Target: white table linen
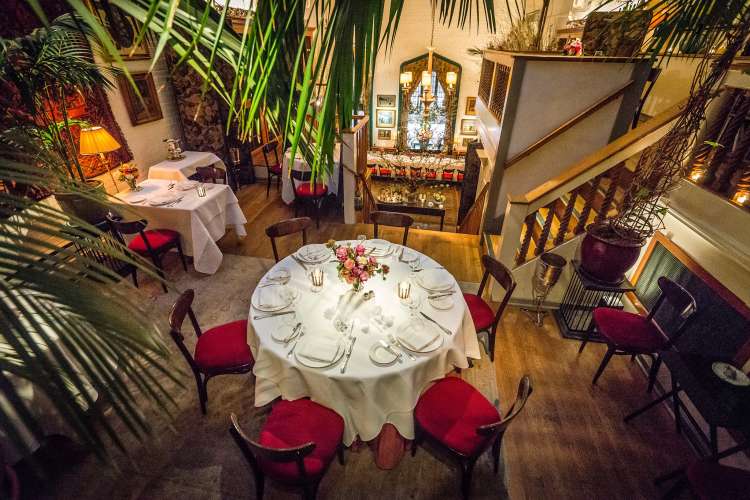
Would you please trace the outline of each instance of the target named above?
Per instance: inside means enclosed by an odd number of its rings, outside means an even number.
[[[367,160],[369,165],[376,164],[379,166],[385,166],[389,163],[396,166],[412,167],[427,166],[439,169],[453,169],[460,171],[464,171],[464,159],[447,157],[448,156],[428,155],[430,159],[428,162],[422,155],[395,154],[389,153],[377,154],[373,152],[368,152]]]
[[[362,301],[362,291],[347,315],[355,319],[354,334],[357,338],[347,370],[344,374],[339,373],[343,360],[329,368],[319,369],[303,366],[293,356],[286,357],[292,343],[286,346],[270,337],[279,328],[290,329],[289,322],[301,321],[306,329],[303,339],[316,335],[336,334],[331,313],[350,288],[338,280],[335,263],[322,264],[325,274],[324,289],[319,293],[312,293],[306,272],[290,256],[277,263],[274,269],[285,267],[291,272],[290,286],[300,290],[300,296],[295,305],[295,319],[285,316],[254,320],[255,308],[251,309],[248,324],[249,343],[255,359],[255,406],[264,406],[280,396],[288,400],[307,397],[337,412],[345,421],[344,442],[348,447],[358,437],[366,442],[378,436],[385,423],[392,423],[407,440],[414,437],[413,410],[420,395],[431,382],[443,377],[455,368],[468,368],[467,357],[479,359],[481,355],[475,328],[458,284],[454,283],[454,306],[448,310],[436,310],[425,300],[420,308],[454,334],[449,336],[434,328],[444,339],[443,346],[428,354],[415,354],[418,360],[412,361],[404,354],[402,362],[387,366],[376,366],[369,357],[369,349],[387,334],[394,334],[409,318],[409,310],[400,303],[396,295],[397,283],[409,278],[410,267],[393,257],[378,260],[390,266],[391,271],[384,282],[378,275],[367,282],[364,291],[373,290],[376,296],[369,301]],[[393,325],[382,331],[371,320],[374,308],[379,306],[385,314],[393,316]],[[420,254],[424,268],[440,266],[434,260]],[[426,297],[427,293],[414,284],[411,291]],[[370,329],[367,333],[361,331],[364,324]]]
[[[140,184],[143,189],[137,192],[122,193],[118,197],[132,208],[134,212],[148,220],[147,229],[171,229],[180,233],[183,250],[187,255],[193,256],[193,263],[196,270],[206,274],[214,274],[221,265],[223,255],[215,242],[225,235],[227,226],[233,226],[239,237],[247,235],[244,225],[247,221],[239,205],[238,200],[227,184],[206,184],[206,197],[199,197],[195,188],[182,192],[175,187],[169,191],[170,181],[150,179]],[[167,193],[183,196],[183,200],[172,206],[151,206],[147,203],[149,198]],[[146,201],[136,204],[128,201],[146,197]]]
[[[213,165],[226,171],[226,167],[223,161],[213,153],[209,152],[187,151],[183,151],[185,158],[178,160],[164,160],[157,164],[150,167],[148,171],[148,179],[159,179],[177,181],[185,180],[196,173],[196,167],[209,166]]]
[[[294,191],[293,182],[298,185],[298,182],[291,179],[289,168],[292,163],[291,158],[291,150],[287,150],[284,155],[282,169],[282,177],[281,175],[282,185],[281,196],[284,203],[291,204],[294,200]],[[334,156],[334,168],[332,174],[327,176],[327,185],[329,194],[338,194],[338,187],[340,164],[340,144],[336,143],[334,149],[333,158]],[[295,159],[293,163],[292,170],[305,172],[311,169],[298,150]]]

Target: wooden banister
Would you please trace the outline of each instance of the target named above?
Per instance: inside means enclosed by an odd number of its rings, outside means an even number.
[[[616,99],[622,96],[625,92],[634,82],[634,80],[630,80],[610,94],[597,102],[585,110],[568,120],[546,135],[506,162],[505,167],[506,169],[511,167],[522,159],[530,155],[545,144],[551,141],[585,119]]]
[[[584,158],[557,176],[522,195],[510,195],[510,203],[529,205],[528,211],[533,211],[544,206],[552,200],[582,184],[588,180],[612,168],[653,144],[667,132],[669,126],[681,113],[686,103],[686,99],[638,126],[614,141]],[[582,177],[587,178],[581,182]]]
[[[479,234],[481,227],[481,221],[484,210],[484,207],[490,183],[486,183],[460,223],[457,228],[457,233],[472,234]]]

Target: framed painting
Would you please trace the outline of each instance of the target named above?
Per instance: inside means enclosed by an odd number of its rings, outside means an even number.
[[[465,115],[474,116],[476,115],[476,101],[477,97],[467,97],[466,100]]]
[[[396,113],[395,109],[391,110],[377,109],[376,112],[376,127],[381,128],[395,128]]]
[[[377,106],[375,107],[382,108],[395,108],[397,100],[396,95],[377,95]]]
[[[473,136],[477,135],[477,130],[476,119],[461,119],[461,135]]]
[[[140,95],[140,98],[127,79],[123,76],[118,76],[118,84],[132,125],[135,126],[161,119],[163,116],[152,75],[149,73],[133,73],[131,75]]]
[[[392,136],[392,130],[390,129],[378,129],[378,134],[377,136],[378,140],[391,140]]]

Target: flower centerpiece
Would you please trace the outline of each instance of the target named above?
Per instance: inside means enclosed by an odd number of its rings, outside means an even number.
[[[332,250],[338,262],[337,267],[339,278],[343,281],[352,286],[352,290],[356,292],[360,291],[365,283],[377,274],[380,274],[384,280],[389,271],[389,266],[378,263],[375,257],[366,255],[366,250],[363,244],[359,244],[354,247],[350,245],[337,245],[334,240],[329,240],[326,246]]]
[[[137,167],[131,163],[124,163],[119,169],[120,175],[118,180],[126,182],[131,191],[135,192],[140,190],[142,188],[136,184],[139,177],[139,171]]]

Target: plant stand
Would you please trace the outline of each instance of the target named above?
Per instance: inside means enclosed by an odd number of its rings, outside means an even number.
[[[581,269],[579,261],[575,260],[571,262],[574,272],[564,295],[559,309],[554,313],[559,325],[562,336],[571,339],[582,340],[591,324],[593,310],[598,307],[610,307],[623,310],[624,306],[622,298],[625,293],[634,291],[635,287],[627,278],[619,284],[611,284],[598,281],[591,278]],[[595,331],[589,341],[603,342],[601,338]]]

